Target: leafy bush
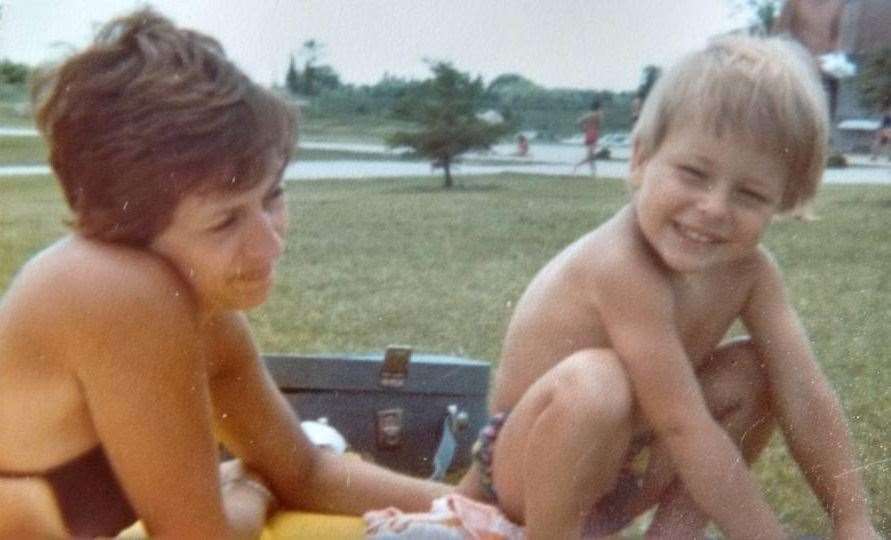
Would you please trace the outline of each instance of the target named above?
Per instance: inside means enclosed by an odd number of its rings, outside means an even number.
[[[829,168],[844,168],[848,166],[847,160],[845,156],[841,153],[833,153],[828,156],[826,166]]]
[[[867,56],[862,63],[857,80],[862,99],[865,105],[878,109],[891,106],[891,46],[876,51]]]

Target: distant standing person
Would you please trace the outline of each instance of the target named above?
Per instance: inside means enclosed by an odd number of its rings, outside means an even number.
[[[815,62],[821,56],[839,49],[841,20],[844,13],[846,0],[787,0],[772,30],[773,34],[786,34],[800,43],[810,52]],[[821,71],[820,77],[828,101],[830,122],[834,122],[837,105],[837,99],[839,83],[837,78]],[[791,215],[802,221],[814,221],[818,219],[813,209],[813,201],[794,210]]]
[[[888,159],[891,160],[891,152],[887,152],[891,147],[891,103],[887,103],[876,133],[872,147],[871,160],[876,161],[880,152],[884,148],[888,154]]]
[[[527,157],[529,153],[529,141],[527,137],[523,134],[519,134],[517,138],[517,147],[516,156],[521,157]]]
[[[787,34],[805,46],[815,59],[821,56],[839,49],[839,42],[841,21],[845,8],[846,0],[787,0],[772,30],[774,34]],[[829,101],[830,121],[834,120],[836,107],[839,80],[821,71],[821,79]]]
[[[573,169],[573,174],[581,166],[588,162],[592,175],[596,177],[596,152],[599,136],[600,126],[602,118],[601,105],[599,101],[595,99],[592,103],[590,111],[579,118],[578,123],[584,134],[584,144],[587,150],[586,157],[576,164]]]

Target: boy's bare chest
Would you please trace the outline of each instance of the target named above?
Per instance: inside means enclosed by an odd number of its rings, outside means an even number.
[[[739,318],[746,300],[748,287],[740,280],[723,278],[680,284],[675,290],[675,317],[678,334],[691,361],[696,365],[702,362],[720,343],[734,322]]]

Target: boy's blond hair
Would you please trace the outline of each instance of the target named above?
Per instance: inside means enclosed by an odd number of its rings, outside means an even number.
[[[687,55],[661,77],[646,100],[633,134],[633,139],[639,158],[648,159],[656,152],[672,128],[687,122],[697,122],[718,138],[726,134],[738,135],[765,151],[778,155],[788,166],[788,177],[780,204],[780,210],[786,211],[802,205],[814,197],[821,179],[826,159],[829,126],[826,99],[814,63],[804,48],[784,38],[758,38],[742,36],[725,36],[712,41],[702,50]]]

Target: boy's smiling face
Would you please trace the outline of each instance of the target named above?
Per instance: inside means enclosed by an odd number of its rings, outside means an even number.
[[[729,135],[718,138],[695,121],[671,130],[653,155],[643,158],[636,147],[632,157],[630,177],[635,189],[632,200],[640,229],[649,244],[668,267],[679,272],[697,272],[745,258],[754,252],[767,226],[779,207],[787,176],[787,167],[777,154],[763,151],[746,138]]]

